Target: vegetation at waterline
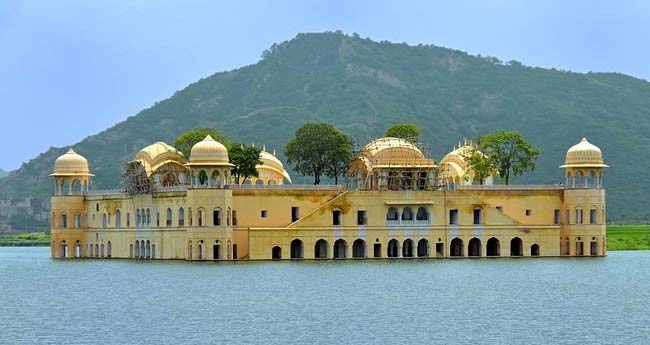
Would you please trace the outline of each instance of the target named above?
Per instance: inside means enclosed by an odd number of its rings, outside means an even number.
[[[0,235],[0,247],[5,246],[14,246],[18,247],[23,246],[50,246],[50,235],[42,232],[38,232],[36,233],[7,234]]]
[[[607,230],[607,248],[609,251],[624,250],[650,250],[650,225],[608,225]],[[5,246],[48,246],[50,243],[50,234],[40,233],[4,234],[0,236],[0,247]]]
[[[650,250],[650,225],[611,225],[607,227],[607,250]]]

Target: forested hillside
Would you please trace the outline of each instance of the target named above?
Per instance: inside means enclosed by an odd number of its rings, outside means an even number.
[[[182,132],[197,126],[215,127],[232,139],[263,145],[280,153],[299,124],[312,121],[326,121],[349,134],[359,143],[378,136],[393,123],[413,122],[422,129],[422,139],[430,146],[433,157],[439,159],[459,141],[499,129],[516,129],[542,151],[537,170],[514,182],[537,183],[554,183],[563,181],[563,171],[557,167],[563,163],[565,151],[584,136],[603,150],[606,162],[611,165],[605,176],[609,218],[648,219],[650,211],[643,206],[650,187],[646,184],[630,183],[650,169],[650,155],[647,151],[650,128],[650,83],[624,75],[611,73],[575,73],[551,69],[527,67],[516,61],[505,63],[493,58],[468,55],[464,52],[431,45],[412,46],[371,40],[337,33],[298,34],[294,39],[270,47],[258,63],[235,70],[217,73],[192,84],[121,123],[71,146],[89,159],[96,189],[118,187],[121,162],[131,158],[137,150],[155,140],[171,141]],[[47,196],[52,192],[51,170],[56,157],[65,152],[66,148],[52,148],[27,163],[0,182],[0,198],[20,196]],[[294,175],[294,182],[302,183],[302,178]]]

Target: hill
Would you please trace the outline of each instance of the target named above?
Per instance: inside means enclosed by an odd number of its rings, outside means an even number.
[[[8,172],[7,172],[2,169],[0,169],[0,178],[2,178],[8,175]]]
[[[584,136],[603,149],[606,161],[613,167],[606,172],[605,185],[608,189],[608,213],[610,218],[647,219],[650,213],[644,206],[645,197],[650,191],[649,185],[628,183],[628,179],[650,170],[650,156],[646,151],[650,129],[650,83],[617,73],[575,73],[553,69],[527,67],[516,61],[504,63],[495,58],[470,55],[464,52],[431,45],[409,46],[328,32],[296,35],[295,39],[271,46],[258,63],[230,71],[217,73],[193,83],[170,97],[110,128],[73,145],[74,149],[88,158],[95,175],[94,189],[116,188],[120,171],[119,163],[132,157],[135,152],[155,139],[170,142],[183,131],[199,126],[214,126],[232,139],[262,144],[281,153],[296,128],[306,121],[327,121],[351,135],[359,144],[379,135],[390,125],[400,122],[413,122],[422,128],[422,135],[434,158],[439,159],[462,138],[471,138],[498,129],[516,129],[542,150],[536,171],[515,182],[534,183],[554,183],[563,181],[563,171],[557,167],[563,163],[565,151]],[[23,165],[0,183],[0,198],[20,196],[48,196],[53,189],[49,175],[56,157],[65,152],[66,148],[51,148]]]

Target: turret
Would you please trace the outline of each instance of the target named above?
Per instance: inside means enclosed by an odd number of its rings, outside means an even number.
[[[190,168],[191,184],[191,188],[196,188],[219,187],[228,184],[230,176],[230,170],[233,165],[229,162],[228,151],[224,145],[218,142],[209,135],[206,138],[192,147],[189,161],[186,165]]]
[[[93,176],[90,172],[87,160],[82,156],[76,153],[73,149],[69,149],[67,153],[57,158],[55,162],[54,171],[50,176],[53,176],[55,180],[55,196],[66,195],[81,195],[88,191],[90,177]]]
[[[565,169],[566,183],[566,188],[602,188],[602,169],[610,166],[604,164],[602,152],[598,147],[588,142],[587,138],[583,138],[580,142],[569,149],[566,154],[565,164],[559,167]]]

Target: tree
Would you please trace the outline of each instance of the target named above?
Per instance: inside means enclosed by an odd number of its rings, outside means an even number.
[[[215,140],[223,144],[227,147],[229,146],[229,142],[227,138],[223,136],[214,128],[196,128],[186,132],[182,134],[175,140],[174,145],[176,148],[182,152],[186,159],[190,159],[191,148],[197,143],[205,139],[208,134]]]
[[[518,176],[529,170],[535,170],[535,161],[541,152],[540,149],[532,147],[530,143],[524,140],[523,136],[517,131],[498,131],[491,134],[484,135],[478,139],[478,149],[487,156],[499,175],[504,181],[506,185],[509,184],[510,175]],[[479,164],[475,164],[474,169],[480,168]]]
[[[236,184],[240,184],[246,181],[247,178],[252,177],[258,177],[259,175],[256,166],[264,163],[259,159],[260,154],[260,150],[252,146],[245,146],[242,144],[234,143],[230,145],[229,153],[229,161],[234,165],[231,169],[231,173],[235,180]]]
[[[411,141],[418,141],[420,133],[420,129],[413,124],[396,124],[389,128],[385,133],[385,137],[393,137],[402,138]]]
[[[488,156],[479,150],[475,147],[472,147],[466,151],[462,155],[463,159],[467,162],[470,169],[474,176],[474,181],[478,181],[481,185],[484,183],[485,179],[489,177],[491,173],[495,171],[495,166],[493,160]]]
[[[352,139],[346,134],[337,130],[337,132],[331,134],[331,138],[328,143],[329,145],[327,156],[327,165],[325,169],[325,175],[334,179],[335,185],[338,184],[338,177],[347,173],[351,163],[352,157]]]
[[[320,184],[322,174],[333,177],[338,183],[338,176],[343,172],[351,157],[351,140],[343,133],[331,125],[326,123],[307,123],[297,129],[294,138],[290,140],[286,147],[285,152],[288,164],[294,164],[294,170],[305,175],[314,176],[314,184]]]

